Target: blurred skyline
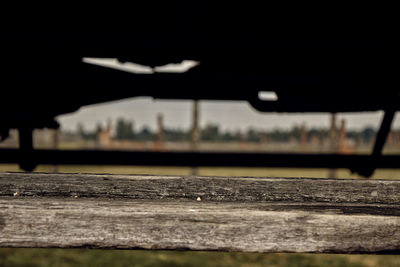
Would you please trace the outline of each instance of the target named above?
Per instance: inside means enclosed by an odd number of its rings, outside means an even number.
[[[120,117],[133,121],[135,129],[140,129],[146,126],[153,130],[157,127],[156,122],[157,114],[163,114],[165,127],[186,129],[191,126],[192,100],[154,100],[148,97],[139,97],[88,106],[82,108],[76,112],[57,117],[63,130],[75,130],[79,122],[82,123],[86,129],[93,129],[98,123],[105,125],[109,119],[113,123]],[[330,118],[328,113],[269,113],[259,112],[254,109],[245,101],[199,101],[200,111],[200,126],[202,127],[210,123],[219,125],[222,131],[228,130],[232,131],[249,129],[251,127],[257,129],[269,130],[275,128],[280,128],[287,129],[297,125],[305,124],[309,128],[328,128],[330,124]],[[338,113],[338,123],[342,118],[346,119],[348,129],[360,129],[369,126],[376,128],[379,126],[383,112],[366,112],[362,113]],[[399,114],[397,112],[392,128],[400,128],[400,119]]]

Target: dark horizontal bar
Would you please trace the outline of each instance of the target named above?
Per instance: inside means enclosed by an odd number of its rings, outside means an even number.
[[[348,168],[355,169],[364,168],[371,165],[377,168],[400,168],[400,155],[385,155],[374,159],[368,155],[314,154],[261,153],[235,152],[166,152],[144,151],[118,151],[96,150],[36,150],[25,154],[17,149],[0,149],[0,163],[19,163],[23,161],[32,161],[37,164],[76,165],[134,165],[157,166],[224,166],[235,167],[293,167],[316,168]]]

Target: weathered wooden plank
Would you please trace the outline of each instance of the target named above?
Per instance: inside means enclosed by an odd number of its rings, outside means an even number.
[[[0,175],[0,247],[88,247],[111,248],[178,249],[273,252],[279,252],[394,253],[400,252],[400,201],[399,197],[400,181],[372,180],[287,179],[281,178],[222,178],[202,177],[94,175],[72,174],[31,174],[5,173]]]
[[[0,178],[0,196],[12,196],[16,191],[20,196],[41,197],[71,197],[75,196],[93,198],[113,198],[134,199],[195,200],[199,197],[205,201],[250,202],[277,201],[306,203],[311,202],[382,204],[400,204],[400,181],[381,180],[329,179],[303,178],[274,178],[228,177],[166,176],[136,175],[84,174],[11,173],[10,173],[1,173]]]

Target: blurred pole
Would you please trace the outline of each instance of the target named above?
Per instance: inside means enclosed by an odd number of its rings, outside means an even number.
[[[301,127],[300,132],[301,130],[300,135],[300,150],[303,152],[307,151],[307,129],[305,124],[302,124]]]
[[[163,149],[164,141],[164,134],[163,117],[163,113],[162,115],[161,113],[157,115],[157,122],[158,130],[157,135],[156,148],[157,150],[161,150]]]
[[[164,134],[163,129],[164,131],[163,122],[163,116],[161,113],[157,115],[157,119],[158,133],[157,139],[161,144],[164,140]]]
[[[59,140],[59,131],[56,129],[52,129],[51,131],[50,129],[51,141],[51,145],[52,149],[58,150]],[[53,165],[52,168],[52,172],[56,173],[57,171],[58,173],[58,167],[57,165]]]
[[[28,127],[24,127],[26,128],[20,128],[18,129],[19,137],[19,150],[21,153],[21,158],[19,162],[19,164],[20,168],[26,171],[31,172],[35,169],[37,165],[35,162],[35,160],[32,156],[33,148],[34,150],[33,131],[35,129]]]
[[[338,147],[338,140],[336,122],[337,118],[336,117],[336,113],[331,113],[331,119],[329,137],[330,143],[330,147],[331,153],[337,153]],[[337,178],[337,169],[329,169],[328,178]]]
[[[192,115],[192,128],[191,135],[192,133],[191,140],[191,147],[192,151],[196,151],[198,148],[198,143],[200,138],[199,127],[199,105],[198,100],[194,100],[193,102]],[[192,167],[192,175],[196,175],[198,174],[198,170],[197,167]]]
[[[348,153],[347,145],[346,144],[347,136],[346,123],[345,119],[342,119],[341,122],[340,130],[337,132],[339,132],[338,137],[338,147],[337,151],[340,153]]]

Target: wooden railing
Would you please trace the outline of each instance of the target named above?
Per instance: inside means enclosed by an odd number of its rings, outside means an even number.
[[[199,177],[73,174],[15,173],[0,173],[0,247],[76,247],[150,249],[179,249],[258,252],[306,252],[329,253],[398,253],[400,249],[400,181],[377,180],[323,179],[220,177]]]

